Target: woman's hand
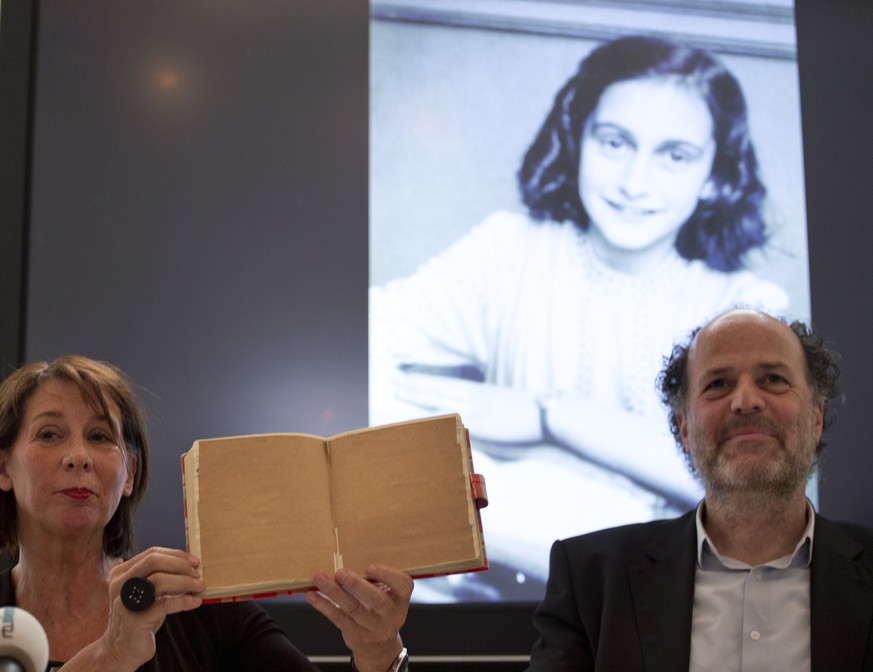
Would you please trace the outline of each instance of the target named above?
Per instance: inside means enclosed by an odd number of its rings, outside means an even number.
[[[81,652],[89,661],[101,661],[101,669],[134,670],[152,658],[155,653],[155,633],[159,630],[168,614],[196,609],[203,601],[194,595],[205,588],[199,576],[199,559],[183,551],[163,548],[151,548],[118,565],[111,569],[109,587],[110,599],[109,624],[103,636]],[[152,606],[141,612],[132,612],[122,604],[120,595],[123,584],[132,577],[142,577],[147,579],[155,586],[156,600]]]
[[[346,645],[352,652],[357,669],[361,672],[384,672],[403,649],[399,631],[406,619],[414,585],[411,577],[400,570],[374,563],[367,570],[366,578],[346,569],[339,569],[333,578],[323,573],[316,574],[314,580],[317,590],[308,591],[305,598],[316,609],[328,618],[341,632]]]

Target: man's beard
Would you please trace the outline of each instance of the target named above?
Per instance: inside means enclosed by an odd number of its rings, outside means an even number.
[[[744,493],[755,493],[781,497],[795,493],[799,487],[804,486],[813,470],[815,447],[817,441],[815,431],[808,418],[799,418],[791,433],[767,418],[759,417],[754,419],[744,418],[733,419],[721,427],[715,435],[691,437],[697,446],[703,446],[703,450],[698,449],[691,459],[694,468],[707,490],[714,495],[726,495]],[[770,445],[759,449],[767,453],[766,459],[754,460],[750,466],[742,456],[726,454],[723,447],[732,432],[739,427],[752,427],[767,430],[778,442],[778,448]],[[797,445],[786,446],[786,434],[790,435],[789,440]]]

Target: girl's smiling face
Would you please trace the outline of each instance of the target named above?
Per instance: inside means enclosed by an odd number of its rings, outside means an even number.
[[[673,246],[677,232],[693,213],[700,199],[709,196],[713,189],[709,180],[716,150],[712,117],[701,95],[689,84],[684,84],[676,75],[616,82],[605,89],[583,129],[578,183],[581,200],[590,218],[590,232],[602,259],[620,266],[648,251],[659,255]]]

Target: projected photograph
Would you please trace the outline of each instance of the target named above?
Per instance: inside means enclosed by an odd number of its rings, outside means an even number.
[[[552,541],[598,529],[677,515],[694,506],[702,495],[672,437],[654,385],[664,357],[695,326],[732,305],[755,307],[790,318],[810,318],[800,112],[792,3],[728,2],[714,12],[696,12],[697,3],[650,3],[647,9],[629,9],[627,3],[520,2],[511,0],[381,2],[371,1],[370,152],[369,420],[372,425],[457,411],[472,434],[475,470],[486,478],[490,503],[482,517],[492,571],[417,582],[415,598],[423,602],[538,601],[543,593]]]

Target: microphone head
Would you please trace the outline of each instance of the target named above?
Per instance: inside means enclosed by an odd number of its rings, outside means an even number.
[[[10,606],[3,607],[0,616],[0,658],[4,657],[17,661],[24,668],[25,672],[43,672],[48,664],[49,648],[47,637],[43,628],[34,616],[22,609]]]

